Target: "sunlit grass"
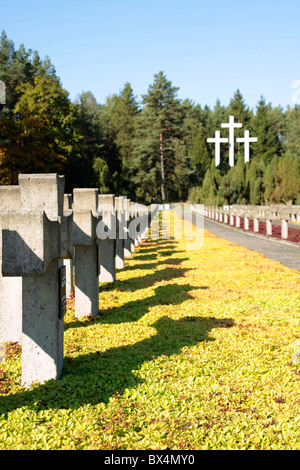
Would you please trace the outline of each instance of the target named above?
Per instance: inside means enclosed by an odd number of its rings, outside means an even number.
[[[1,366],[0,397],[0,449],[300,449],[299,385],[300,369],[292,360],[293,344],[300,336],[300,273],[206,232],[203,247],[196,250],[187,249],[186,240],[146,240],[125,263],[125,269],[118,271],[116,284],[100,285],[100,315],[96,318],[74,318],[74,304],[70,302],[65,321],[65,357],[62,379],[24,390],[20,385],[21,357],[19,348],[7,345],[8,358]],[[181,223],[175,215],[175,224]]]

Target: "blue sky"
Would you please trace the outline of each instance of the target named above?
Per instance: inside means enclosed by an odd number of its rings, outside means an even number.
[[[49,56],[64,87],[69,93],[72,100],[83,91],[91,90],[99,103],[104,103],[107,96],[120,91],[126,82],[130,83],[137,98],[146,93],[156,73],[163,71],[174,86],[179,87],[178,97],[183,99],[188,98],[201,105],[214,106],[218,97],[223,105],[227,106],[235,91],[239,88],[247,105],[254,109],[261,95],[274,106],[293,106],[293,92],[292,83],[300,79],[299,41],[300,37],[300,1],[256,0],[246,3],[242,1],[162,0],[65,0],[57,1],[15,0],[11,2],[1,2],[0,13],[0,27],[15,44],[16,49],[22,42],[26,49],[37,50],[42,58]]]

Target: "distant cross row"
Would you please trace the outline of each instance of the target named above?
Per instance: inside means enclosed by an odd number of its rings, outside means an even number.
[[[208,138],[207,141],[209,143],[215,143],[215,164],[217,167],[220,163],[220,143],[229,143],[229,164],[232,168],[234,165],[234,128],[241,128],[243,124],[234,122],[234,116],[230,116],[229,123],[222,123],[220,127],[229,129],[229,138],[220,138],[220,131],[215,131],[215,138]],[[257,142],[258,139],[255,137],[249,137],[249,130],[244,130],[244,137],[236,139],[236,142],[244,143],[244,159],[245,163],[250,161],[249,160],[250,151],[249,147],[251,142]]]

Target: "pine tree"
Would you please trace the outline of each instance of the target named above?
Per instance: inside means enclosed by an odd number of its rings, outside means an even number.
[[[279,148],[278,152],[278,156],[284,156],[285,148],[286,121],[286,113],[281,106],[273,107],[269,104],[268,110],[269,114],[269,118],[273,131],[274,135],[277,135],[278,142]]]
[[[237,161],[234,167],[230,168],[230,169],[222,178],[221,182],[219,186],[218,195],[226,200],[228,204],[246,204],[246,181],[245,168],[243,156],[239,156]]]
[[[244,129],[251,129],[250,125],[251,121],[252,113],[249,108],[245,103],[244,99],[239,89],[238,88],[233,97],[230,101],[230,103],[227,109],[227,114],[226,119],[228,119],[230,115],[234,116],[236,122],[242,123],[243,127],[235,129],[235,138],[244,137]],[[244,150],[244,145],[240,143],[235,142],[235,153],[237,161],[243,154]],[[223,136],[228,136],[227,131]]]
[[[276,203],[280,203],[281,196],[277,199],[278,195],[274,194],[279,190],[280,185],[280,181],[278,181],[279,171],[279,158],[276,154],[271,161],[267,166],[263,176],[264,182],[264,189],[265,187],[264,195],[264,199],[266,204]]]
[[[95,159],[103,159],[104,147],[104,139],[100,115],[101,111],[101,107],[97,102],[95,97],[91,91],[81,93],[75,103],[78,111],[78,128],[82,138],[80,147],[81,151],[81,157],[78,163],[76,182],[78,186],[85,187],[93,187],[97,184],[99,176],[98,170],[104,165],[94,165]]]
[[[296,156],[291,154],[287,154],[285,158],[280,160],[279,171],[282,171],[283,175],[283,179],[282,183],[283,189],[283,195],[282,200],[286,203],[299,204],[300,200],[300,159]]]
[[[111,192],[111,177],[110,172],[108,166],[106,162],[102,157],[99,156],[94,159],[93,165],[93,169],[95,174],[96,180],[95,184],[98,188],[101,194],[102,193],[107,193]]]
[[[250,111],[248,106],[245,104],[244,99],[239,89],[237,89],[237,90],[234,94],[233,98],[230,101],[230,103],[227,110],[229,115],[234,115],[236,121],[242,123],[244,127],[248,127],[250,123],[251,117],[251,111]]]
[[[267,105],[263,97],[261,97],[257,105],[256,112],[255,116],[253,117],[251,125],[253,135],[259,140],[251,148],[251,153],[254,158],[257,157],[260,161],[263,166],[264,170],[269,163],[270,163],[274,156],[280,154],[280,147],[277,133],[274,128],[273,124],[271,120],[270,109],[270,105]]]
[[[287,112],[285,121],[286,129],[286,151],[292,155],[300,160],[300,105],[295,105],[294,109],[288,109]]]
[[[217,187],[215,179],[212,171],[209,167],[206,172],[200,192],[200,202],[205,204],[208,205],[212,205],[216,204]]]
[[[193,168],[193,182],[197,185],[201,185],[207,170],[210,166],[211,162],[211,158],[209,152],[206,140],[205,130],[203,129],[203,125],[200,123],[190,146],[189,153],[191,159],[191,163]]]
[[[184,117],[183,128],[184,141],[187,146],[192,170],[190,177],[191,184],[196,185],[201,185],[207,170],[210,166],[212,158],[211,154],[211,150],[206,141],[208,136],[207,132],[207,122],[211,113],[209,108],[202,109],[199,105],[192,104],[188,99],[183,102]]]
[[[274,189],[271,195],[271,201],[274,203],[284,203],[286,204],[291,203],[298,204],[300,200],[300,164],[299,160],[295,157],[289,154],[284,158],[278,159],[277,166],[273,169],[272,173],[274,180]]]
[[[95,162],[94,168],[98,174],[97,178],[104,179],[97,172],[100,167],[102,172],[105,168],[105,175],[109,174],[109,182],[106,176],[106,181],[109,187],[109,192],[116,194],[118,194],[122,179],[121,175],[122,171],[122,163],[118,147],[116,142],[117,134],[117,130],[114,121],[114,117],[119,99],[118,94],[114,94],[107,97],[105,104],[102,105],[100,114],[101,126],[103,130],[103,141],[104,143],[103,152],[100,158],[105,162],[106,166],[100,160],[98,166]]]
[[[249,196],[249,200],[250,204],[255,205],[259,205],[264,203],[264,183],[263,176],[265,168],[262,161],[256,157],[251,160],[246,172],[246,183],[248,186]]]
[[[136,128],[136,119],[139,112],[139,106],[130,84],[126,83],[119,96],[118,94],[112,117],[112,121],[115,131],[115,143],[118,150],[121,166],[121,178],[119,190],[124,194],[134,196],[134,188],[132,182],[133,171],[132,164],[132,158],[134,146],[134,140]]]
[[[138,186],[142,184],[146,187],[146,191],[152,200],[158,197],[158,182],[160,182],[160,197],[163,202],[167,197],[174,198],[178,192],[178,174],[187,181],[187,177],[191,171],[188,161],[187,150],[182,139],[182,131],[183,116],[182,107],[177,95],[178,88],[174,87],[167,79],[162,71],[154,76],[154,83],[149,86],[147,94],[143,96],[143,108],[137,119],[137,130],[135,143],[133,164],[136,172],[133,180]],[[188,187],[184,188],[187,196]]]

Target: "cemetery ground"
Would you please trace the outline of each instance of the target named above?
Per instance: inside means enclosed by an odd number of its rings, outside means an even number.
[[[20,386],[21,348],[15,344],[6,344],[6,359],[0,366],[0,449],[107,449],[111,450],[166,449],[178,450],[227,449],[300,449],[300,367],[297,363],[297,341],[300,337],[300,272],[205,231],[203,248],[195,250],[187,249],[186,241],[178,239],[147,239],[134,251],[131,259],[126,260],[125,268],[117,272],[117,281],[112,284],[103,284],[99,286],[100,316],[76,319],[74,315],[74,301],[70,299],[65,320],[64,351],[64,367],[61,379],[33,385],[27,390]],[[176,224],[181,220],[175,215]]]

